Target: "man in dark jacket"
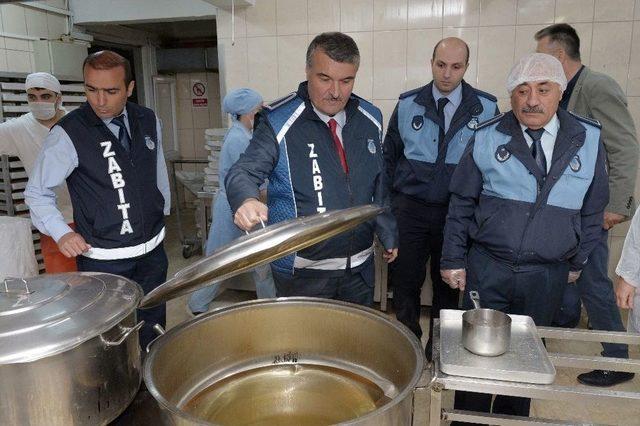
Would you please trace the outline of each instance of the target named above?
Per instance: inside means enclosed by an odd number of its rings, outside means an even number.
[[[557,107],[567,82],[560,62],[550,55],[535,53],[523,57],[512,69],[506,86],[511,94],[512,110],[480,125],[454,173],[450,187],[452,194],[446,225],[441,265],[443,278],[451,287],[465,290],[463,307],[471,308],[468,290],[479,290],[484,307],[497,309],[508,313],[530,315],[538,326],[549,325],[561,302],[565,284],[578,278],[599,238],[604,209],[608,201],[608,190],[604,148],[600,142],[600,128],[597,122],[568,113]],[[498,396],[492,406],[495,413],[528,416],[530,399]],[[491,395],[460,393],[456,398],[456,407],[486,411],[491,407]]]
[[[433,79],[429,84],[402,94],[390,120],[384,144],[385,164],[392,195],[393,212],[398,222],[399,234],[399,256],[391,271],[394,308],[397,318],[419,337],[423,334],[419,323],[421,290],[426,274],[426,264],[429,259],[433,293],[431,319],[439,318],[439,310],[458,307],[458,291],[449,287],[440,277],[440,259],[443,240],[443,232],[449,200],[449,184],[452,174],[478,123],[489,119],[499,112],[495,97],[472,87],[462,79],[468,66],[469,49],[466,43],[460,39],[453,37],[440,40],[434,48],[431,64]],[[426,352],[431,358],[432,320]]]
[[[306,82],[301,83],[297,91],[267,106],[258,118],[251,143],[239,160],[229,171],[225,181],[226,190],[231,208],[235,212],[234,221],[241,229],[249,230],[262,221],[276,223],[287,219],[372,203],[388,206],[381,142],[381,112],[374,106],[351,93],[359,63],[359,51],[354,41],[343,33],[324,33],[314,38],[307,51]],[[373,254],[374,231],[385,247],[385,260],[392,261],[397,255],[397,233],[394,217],[386,211],[372,223],[362,224],[354,230],[273,262],[272,270],[278,296],[309,296],[331,298],[372,306],[374,285]],[[268,206],[259,201],[259,186],[268,178]]]
[[[146,293],[165,281],[168,263],[163,244],[165,232],[164,217],[170,210],[170,194],[168,177],[162,149],[160,125],[152,110],[126,101],[133,91],[134,83],[129,62],[115,52],[101,51],[87,56],[83,68],[87,103],[68,114],[54,126],[44,142],[25,192],[33,221],[40,231],[50,235],[56,242],[61,252],[68,257],[75,257],[79,271],[106,272],[126,277],[140,284]],[[165,304],[154,308],[139,311],[139,317],[146,322],[140,333],[140,343],[143,348],[156,336],[151,327],[157,323],[165,326]],[[74,213],[75,231],[66,224],[56,206],[54,189],[66,181],[69,191]]]

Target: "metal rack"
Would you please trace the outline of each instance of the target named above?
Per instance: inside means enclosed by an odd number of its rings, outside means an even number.
[[[209,160],[197,159],[178,158],[169,160],[173,179],[173,191],[176,196],[176,215],[178,226],[178,232],[179,238],[183,247],[182,254],[184,258],[189,258],[196,252],[200,250],[204,254],[208,227],[208,209],[213,199],[216,195],[217,191],[212,192],[203,190],[204,180],[204,172],[195,172],[177,169],[175,165],[202,164],[207,164]],[[181,203],[178,196],[178,184],[196,197],[196,233],[188,237],[184,231],[182,222]]]
[[[555,424],[575,424],[570,422],[531,417],[512,416],[453,409],[443,404],[443,393],[450,391],[465,391],[523,397],[537,399],[576,402],[590,402],[625,401],[637,406],[640,402],[640,392],[632,392],[601,388],[577,386],[545,385],[474,378],[449,375],[442,372],[439,367],[440,351],[440,324],[438,319],[434,323],[432,376],[430,386],[431,403],[430,408],[430,426],[441,425],[443,421],[471,422],[492,425]],[[554,366],[576,368],[609,370],[640,373],[640,360],[589,356],[560,353],[550,353],[549,357]],[[543,327],[536,327],[541,338],[569,341],[622,343],[632,345],[640,345],[640,335],[623,332],[611,332]]]

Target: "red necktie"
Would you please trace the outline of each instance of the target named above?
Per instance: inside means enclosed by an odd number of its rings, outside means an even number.
[[[343,169],[345,173],[348,173],[349,171],[346,159],[346,155],[342,144],[337,134],[337,123],[335,119],[330,119],[328,122],[329,128],[330,128],[335,147],[335,148],[340,159],[341,164]]]

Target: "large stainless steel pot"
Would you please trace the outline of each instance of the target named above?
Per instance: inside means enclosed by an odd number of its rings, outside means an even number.
[[[50,275],[24,281],[10,281],[0,285],[0,425],[95,425],[108,423],[124,410],[134,397],[140,383],[140,352],[138,344],[138,331],[142,323],[136,324],[136,308],[140,305],[151,306],[206,285],[213,280],[235,275],[350,229],[376,216],[383,210],[374,206],[361,206],[278,223],[241,238],[199,262],[186,268],[141,301],[142,291],[138,285],[123,278],[107,274],[81,273]]]
[[[114,419],[126,408],[135,396],[141,381],[138,330],[142,323],[136,324],[136,307],[143,294],[137,284],[118,276],[98,273],[76,273],[44,276],[27,280],[8,280],[0,284],[0,425],[62,426],[73,425],[103,425]]]
[[[407,425],[411,423],[413,390],[423,370],[424,356],[419,341],[407,328],[376,311],[347,303],[311,298],[285,298],[273,300],[261,300],[239,304],[203,315],[172,329],[153,343],[144,363],[143,373],[146,386],[159,403],[163,414],[162,423],[169,425],[326,425],[331,424],[354,425]]]

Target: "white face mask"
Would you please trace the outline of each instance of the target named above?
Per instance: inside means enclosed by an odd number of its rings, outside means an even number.
[[[56,114],[56,103],[46,102],[28,102],[29,107],[33,115],[36,119],[43,120],[49,120],[53,118]]]

